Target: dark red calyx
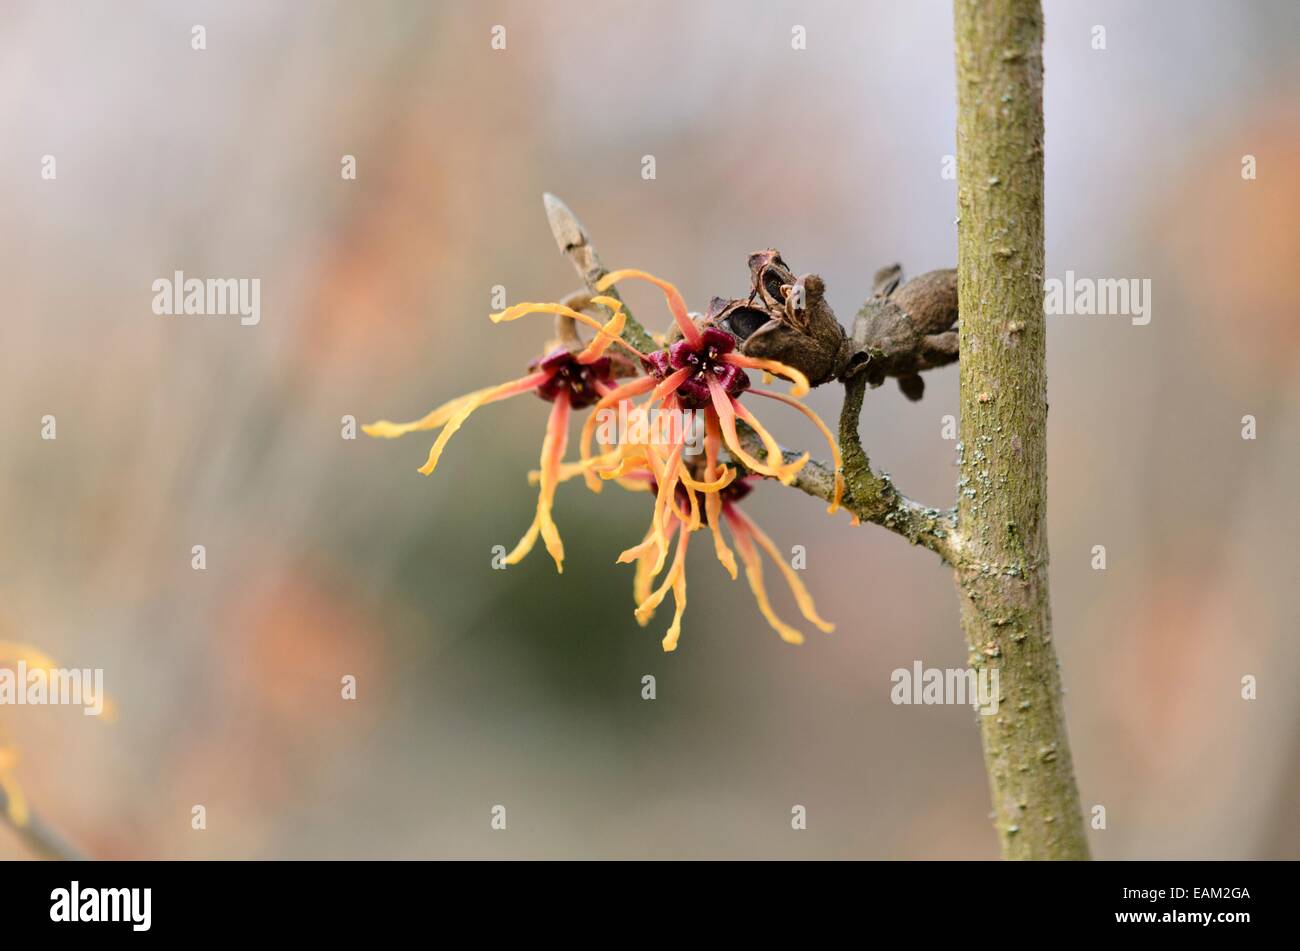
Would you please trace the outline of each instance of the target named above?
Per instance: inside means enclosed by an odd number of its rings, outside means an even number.
[[[602,357],[590,363],[580,363],[575,354],[561,346],[529,365],[530,370],[540,370],[548,373],[548,377],[535,391],[544,401],[553,402],[561,392],[567,390],[570,404],[575,409],[583,409],[597,402],[602,397],[602,389],[613,385],[610,357]]]

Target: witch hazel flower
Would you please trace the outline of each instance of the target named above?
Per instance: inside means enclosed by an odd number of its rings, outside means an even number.
[[[806,642],[802,631],[780,619],[772,606],[765,586],[760,551],[766,554],[782,574],[804,619],[825,633],[833,632],[835,626],[818,615],[812,596],[770,537],[738,505],[749,494],[758,477],[752,475],[729,481],[707,499],[717,505],[707,505],[702,519],[713,535],[716,557],[734,581],[738,575],[735,555],[722,533],[722,523],[727,525],[760,613],[784,642],[797,645]],[[660,643],[665,653],[677,650],[686,606],[686,558],[691,532],[701,529],[699,510],[692,504],[687,486],[679,485],[674,498],[666,533],[669,539],[677,539],[672,562],[658,585],[655,553],[649,549],[642,551],[636,561],[632,593],[637,606],[634,614],[640,626],[646,626],[670,591],[674,600],[674,616]],[[635,470],[619,476],[620,483],[632,490],[657,491],[656,479],[649,470]]]
[[[828,512],[836,511],[843,492],[842,466],[838,446],[825,424],[797,398],[808,391],[808,382],[800,371],[774,360],[751,358],[735,352],[735,337],[718,327],[697,327],[675,286],[643,271],[630,269],[610,272],[596,284],[600,292],[629,277],[647,281],[662,289],[680,338],[642,359],[648,375],[613,389],[596,404],[597,410],[649,393],[640,410],[648,414],[658,407],[669,411],[696,410],[705,414],[707,466],[703,480],[694,481],[684,462],[684,439],[671,445],[651,444],[625,450],[620,467],[604,468],[591,462],[591,442],[597,415],[590,416],[582,432],[580,450],[590,488],[599,491],[598,476],[610,477],[639,464],[648,469],[656,481],[656,503],[650,529],[642,543],[621,553],[619,562],[638,561],[646,552],[653,552],[652,568],[657,576],[667,560],[669,545],[669,503],[679,486],[684,486],[695,517],[689,530],[699,529],[697,492],[704,494],[706,507],[718,507],[712,498],[736,473],[715,465],[721,444],[750,472],[790,483],[808,460],[808,453],[788,464],[777,441],[740,400],[745,393],[776,400],[798,410],[817,426],[832,451],[835,469],[835,490]],[[749,368],[784,377],[792,382],[790,395],[752,388],[746,372]],[[750,427],[764,445],[766,460],[758,460],[744,448],[737,429],[738,419]]]
[[[750,387],[744,369],[757,369],[792,381],[791,395],[798,398],[809,391],[808,381],[802,372],[777,361],[747,357],[735,352],[736,340],[730,333],[715,327],[698,328],[691,318],[677,287],[641,270],[627,269],[609,273],[598,282],[597,289],[603,291],[624,279],[642,279],[662,289],[681,338],[666,348],[644,358],[648,372],[655,383],[644,388],[653,390],[652,402],[673,395],[682,408],[701,408],[720,422],[728,450],[752,471],[779,479],[788,484],[807,459],[785,465],[778,444],[737,398]],[[742,447],[736,428],[737,417],[750,425],[763,441],[768,457],[766,464],[754,458]]]
[[[732,484],[734,489],[741,490],[723,499],[721,512],[728,525],[746,571],[746,576],[761,614],[784,641],[793,644],[801,644],[805,641],[802,632],[781,620],[772,608],[764,586],[762,564],[756,547],[766,553],[779,570],[791,592],[802,616],[824,633],[832,632],[835,625],[822,619],[817,613],[813,599],[796,572],[787,562],[778,548],[756,523],[738,507],[737,503],[751,490],[747,480]]]
[[[539,491],[535,518],[526,533],[505,559],[505,564],[517,564],[531,551],[540,535],[559,572],[563,571],[564,548],[552,514],[555,491],[566,448],[571,410],[584,410],[615,389],[611,361],[604,353],[615,341],[631,350],[639,359],[642,355],[619,338],[627,317],[618,299],[602,296],[591,299],[613,313],[604,325],[587,315],[558,304],[521,304],[490,316],[494,322],[510,321],[529,313],[551,313],[569,317],[595,328],[597,334],[580,353],[559,345],[528,365],[529,373],[523,377],[466,394],[444,403],[417,421],[401,424],[383,420],[362,427],[369,436],[393,439],[411,432],[441,430],[419,472],[427,476],[435,470],[445,446],[473,412],[485,405],[531,392],[552,405],[541,449]]]
[[[564,552],[551,512],[557,484],[581,474],[593,491],[599,492],[604,481],[613,479],[627,488],[651,489],[655,497],[653,519],[641,543],[620,553],[619,562],[636,563],[637,620],[644,626],[670,591],[676,604],[673,624],[662,641],[665,651],[676,647],[685,605],[685,557],[691,533],[709,528],[717,557],[734,580],[739,574],[735,555],[720,530],[726,522],[762,613],[785,640],[800,644],[803,634],[778,619],[767,600],[757,549],[765,549],[785,575],[803,614],[824,631],[832,628],[817,616],[806,591],[766,536],[734,505],[749,486],[737,481],[739,468],[719,463],[723,448],[752,477],[775,478],[789,485],[809,459],[808,453],[788,463],[777,441],[740,400],[745,394],[781,402],[808,417],[827,441],[835,465],[835,489],[828,511],[836,512],[843,492],[842,464],[837,442],[821,419],[798,399],[810,389],[802,372],[775,360],[752,358],[736,352],[736,337],[717,326],[696,326],[675,286],[643,271],[630,269],[607,273],[586,306],[597,303],[612,314],[605,323],[560,303],[522,303],[491,315],[493,322],[508,322],[530,314],[549,314],[589,326],[597,332],[590,344],[552,349],[529,366],[529,375],[453,399],[411,424],[382,421],[362,427],[371,437],[392,438],[416,431],[441,430],[420,473],[433,472],[448,441],[472,413],[481,406],[531,391],[552,404],[538,470],[528,478],[539,487],[537,513],[528,531],[505,560],[512,565],[525,557],[540,536],[561,572]],[[627,318],[620,301],[602,293],[625,278],[645,280],[662,289],[676,328],[671,339],[656,338],[661,348],[644,354],[620,337]],[[583,425],[578,462],[564,462],[570,411],[614,408],[641,425],[628,428],[645,434],[593,455],[591,443],[600,414],[592,411]],[[680,427],[668,439],[652,438],[650,420],[659,409],[673,414],[698,413],[704,417],[704,461],[685,459],[686,431]],[[784,377],[792,383],[789,395],[752,387],[747,370]],[[606,353],[611,345],[619,345],[634,357],[646,374],[620,384],[615,378],[636,370],[623,362],[616,365]],[[765,458],[757,458],[745,448],[737,426],[748,425],[763,445]],[[653,584],[664,570],[674,541],[673,561],[659,586]]]

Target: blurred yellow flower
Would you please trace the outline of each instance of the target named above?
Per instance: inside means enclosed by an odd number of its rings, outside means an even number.
[[[17,828],[24,828],[30,820],[30,810],[22,789],[14,774],[20,757],[17,747],[0,739],[0,791],[3,795],[3,814]],[[0,667],[23,664],[29,678],[34,671],[49,675],[60,670],[54,660],[34,647],[10,641],[0,641]],[[102,702],[101,717],[112,720],[115,716],[115,706],[105,697],[99,697]]]
[[[660,348],[643,354],[620,337],[628,317],[619,299],[598,295],[589,300],[613,314],[606,324],[561,303],[521,303],[489,316],[493,322],[512,321],[528,314],[549,314],[594,328],[597,334],[584,349],[574,336],[529,365],[530,375],[453,399],[414,422],[399,424],[384,420],[362,427],[369,436],[392,438],[416,431],[441,430],[420,473],[432,473],[449,439],[477,407],[531,391],[552,404],[538,470],[530,473],[530,481],[540,485],[536,518],[505,562],[513,565],[529,552],[540,535],[560,572],[565,554],[551,513],[556,485],[581,473],[591,491],[600,492],[602,480],[615,480],[629,489],[650,489],[655,495],[654,511],[643,541],[619,554],[618,562],[635,563],[636,619],[644,626],[671,590],[676,606],[673,622],[662,642],[665,652],[676,648],[686,601],[685,558],[690,534],[708,525],[717,556],[734,580],[738,573],[736,558],[720,531],[723,520],[728,524],[762,614],[786,642],[801,643],[804,635],[778,618],[767,600],[757,546],[772,556],[788,582],[804,617],[826,632],[833,627],[818,617],[805,588],[763,532],[733,506],[750,488],[737,478],[738,468],[718,463],[723,448],[754,477],[767,476],[789,484],[808,461],[809,453],[787,463],[778,442],[739,399],[746,392],[781,402],[806,416],[826,439],[834,462],[834,491],[828,512],[837,511],[844,488],[840,450],[827,425],[797,398],[810,389],[804,374],[778,361],[752,358],[736,352],[736,338],[728,330],[692,319],[676,287],[642,270],[611,271],[595,285],[598,293],[627,278],[648,281],[663,291],[676,333],[655,339]],[[591,443],[597,427],[612,410],[625,425],[615,444],[594,456]],[[570,410],[593,408],[582,427],[578,462],[564,463]],[[783,377],[792,382],[790,394],[751,389],[748,369]],[[737,424],[745,423],[764,445],[765,459],[754,458],[742,443]],[[639,366],[615,368],[605,351],[615,343],[639,358]],[[694,431],[703,419],[705,459],[688,459],[688,429]],[[676,552],[661,585],[651,588],[666,564],[675,535]],[[614,378],[645,372],[620,386]],[[651,421],[665,419],[679,423],[662,428]]]

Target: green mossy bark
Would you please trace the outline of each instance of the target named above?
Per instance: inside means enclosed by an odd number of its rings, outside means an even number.
[[[1089,853],[1067,737],[1058,664],[1051,636],[1046,525],[1046,375],[1045,371],[1042,56],[1043,21],[1039,0],[955,0],[958,124],[957,128],[961,439],[956,574],[972,667],[999,667],[1001,701],[997,715],[979,717],[997,831],[1005,857],[1020,859],[1085,859]]]

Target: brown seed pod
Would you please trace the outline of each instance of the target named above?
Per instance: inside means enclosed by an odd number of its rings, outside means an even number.
[[[901,391],[911,400],[919,400],[925,388],[920,372],[957,361],[959,353],[956,271],[951,269],[928,272],[904,284],[900,264],[885,268],[875,274],[874,295],[861,309],[853,339],[845,332],[825,298],[825,283],[815,273],[796,278],[777,250],[769,249],[750,255],[751,289],[749,298],[712,299],[703,323],[723,328],[739,340],[741,352],[752,357],[777,360],[802,371],[813,386],[865,372],[871,386],[879,386],[889,375],[898,379]]]
[[[902,285],[902,268],[897,264],[878,271],[875,277],[875,294],[860,310],[854,344],[856,352],[869,356],[860,366],[872,386],[879,386],[887,376],[897,377],[901,391],[912,401],[921,399],[925,384],[919,373],[954,362],[959,358],[958,308],[956,271],[952,269],[930,271]]]
[[[825,286],[821,278],[811,274],[796,278],[777,251],[769,249],[750,255],[751,293],[749,299],[711,302],[709,315],[715,323],[739,338],[743,354],[756,358],[776,360],[802,371],[814,387],[837,377],[848,367],[853,355],[852,344],[825,298]]]

